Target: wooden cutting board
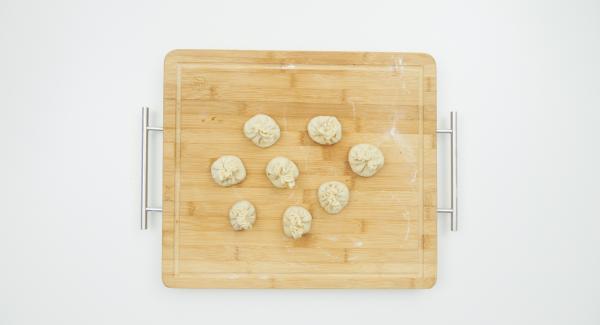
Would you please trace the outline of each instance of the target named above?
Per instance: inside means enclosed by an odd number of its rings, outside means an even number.
[[[163,283],[168,287],[213,288],[431,288],[436,280],[436,76],[434,59],[426,54],[403,53],[176,50],[166,55],[164,71],[163,273]],[[385,165],[374,177],[364,178],[351,173],[346,154],[351,146],[360,143],[376,144],[385,154]],[[281,127],[281,138],[274,146],[264,149],[255,146],[242,133],[243,123],[258,112],[272,116]],[[247,178],[242,184],[227,188],[216,185],[210,176],[210,164],[223,154],[240,156],[247,168]],[[311,141],[306,131],[308,120],[316,115],[336,115],[343,125],[343,140],[332,146],[321,146]],[[300,177],[294,190],[273,188],[263,172],[269,160],[280,155],[292,159],[300,168]],[[317,203],[316,190],[322,182],[337,180],[348,184],[351,194],[349,205],[338,215],[329,215]],[[290,205],[303,205],[314,215],[311,232],[297,241],[285,237],[282,231],[281,213]],[[257,221],[251,231],[233,231],[228,221],[228,210],[239,199],[251,200],[257,209]]]

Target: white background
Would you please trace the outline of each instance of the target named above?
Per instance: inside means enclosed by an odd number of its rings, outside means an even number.
[[[1,0],[0,11],[0,324],[212,324],[242,322],[249,324],[600,324],[600,213],[598,208],[600,173],[600,86],[600,3],[596,1],[403,2],[247,1],[169,1],[164,3],[111,1],[85,2]],[[461,230],[450,234],[446,217],[440,216],[438,283],[432,290],[205,290],[165,289],[160,280],[161,230],[159,214],[151,217],[150,231],[139,231],[140,105],[152,106],[152,119],[159,125],[162,108],[162,66],[165,53],[176,48],[373,51],[419,51],[431,53],[437,60],[440,127],[446,127],[450,107],[460,111],[460,160]],[[160,204],[160,165],[153,164],[153,203]],[[160,145],[153,145],[153,161],[160,161]]]

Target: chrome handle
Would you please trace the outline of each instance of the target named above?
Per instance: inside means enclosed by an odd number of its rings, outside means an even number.
[[[142,170],[141,181],[141,229],[145,231],[148,227],[148,222],[147,213],[153,211],[162,212],[162,208],[151,208],[147,206],[148,178],[148,137],[149,131],[157,131],[162,132],[164,128],[149,126],[149,107],[142,107],[142,163],[141,172]]]
[[[437,209],[437,213],[446,213],[450,214],[451,220],[451,231],[458,231],[458,210],[457,208],[458,204],[457,181],[458,176],[457,171],[457,112],[453,111],[450,114],[450,129],[438,129],[437,134],[450,134],[451,138],[451,186],[450,190],[451,204],[450,208],[446,209]]]

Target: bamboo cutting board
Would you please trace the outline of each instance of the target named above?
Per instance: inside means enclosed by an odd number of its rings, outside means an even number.
[[[165,58],[164,85],[163,244],[162,270],[163,281],[167,287],[221,288],[431,288],[436,280],[436,77],[434,60],[427,54],[395,53],[175,50]],[[353,174],[346,159],[350,146],[361,143],[376,144],[385,154],[385,165],[374,177],[364,178]],[[259,148],[243,136],[242,127],[247,118],[259,113],[269,114],[278,122],[282,132],[278,143],[266,149]],[[240,156],[247,170],[247,179],[242,183],[227,189],[216,185],[210,175],[210,164],[224,154]],[[335,115],[343,125],[343,140],[332,146],[321,146],[311,141],[306,131],[307,122],[316,115]],[[333,180],[344,182],[350,189],[350,202],[339,215],[329,215],[318,204],[316,190],[321,183]],[[280,155],[292,159],[301,170],[294,190],[274,188],[265,176],[265,167],[269,160]],[[281,217],[288,205],[301,205],[309,209],[313,217],[311,233],[295,241],[283,235]],[[233,231],[228,220],[229,207],[241,198],[251,201],[257,209],[257,220],[251,231]]]

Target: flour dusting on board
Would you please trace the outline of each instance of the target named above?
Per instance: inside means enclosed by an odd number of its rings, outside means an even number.
[[[393,142],[400,146],[401,148],[405,148],[406,147],[404,143],[405,142],[402,136],[398,131],[396,127],[397,124],[401,117],[399,113],[397,112],[396,111],[393,118],[389,129],[387,133],[389,137],[390,138],[391,138]],[[385,136],[382,140],[383,141],[385,140]]]
[[[410,180],[409,180],[411,184],[414,184],[416,182],[418,173],[418,170],[414,170],[411,175]]]
[[[393,68],[396,73],[403,73],[404,71],[403,59],[401,56],[394,61],[394,65]]]
[[[353,120],[356,124],[356,106],[354,102],[354,100],[353,98],[349,98],[347,101],[349,102],[352,107]]]
[[[409,135],[403,135],[397,131],[396,125],[401,118],[400,113],[395,113],[392,122],[391,126],[388,132],[389,138],[391,138],[395,144],[399,147],[402,154],[406,156],[408,161],[415,161],[415,155],[414,150],[410,143],[407,143]]]
[[[407,226],[406,231],[404,236],[404,240],[407,240],[410,233],[410,213],[408,210],[404,210],[403,215],[402,213],[403,218],[407,221]]]
[[[288,108],[289,107],[285,106],[284,107],[283,117],[284,131],[288,131],[288,120],[287,118]]]
[[[285,70],[296,69],[296,66],[293,64],[282,64],[281,67],[282,70]]]

